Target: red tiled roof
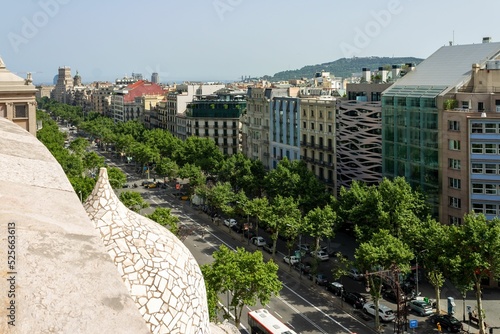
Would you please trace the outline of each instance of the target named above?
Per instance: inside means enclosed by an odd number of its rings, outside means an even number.
[[[157,84],[148,82],[143,80],[141,80],[127,86],[128,92],[124,97],[124,102],[133,102],[135,98],[140,96],[147,95],[163,95],[164,93],[163,88]]]

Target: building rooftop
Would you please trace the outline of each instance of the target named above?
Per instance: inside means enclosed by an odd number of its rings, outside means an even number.
[[[426,89],[438,88],[442,92],[444,89],[458,86],[470,79],[473,64],[477,63],[481,66],[485,65],[486,61],[496,58],[500,55],[500,43],[486,43],[463,45],[444,46],[440,48],[416,67],[415,69],[396,81],[384,94],[385,95],[395,89],[406,86],[426,86]]]

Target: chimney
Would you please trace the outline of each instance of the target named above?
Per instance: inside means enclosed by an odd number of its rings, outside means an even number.
[[[407,63],[405,64],[407,67],[407,72],[413,71],[415,68],[415,67],[414,63]]]
[[[369,68],[362,68],[362,76],[361,78],[362,82],[371,82],[371,72]]]
[[[483,37],[482,42],[483,43],[490,43],[491,41],[491,37]]]
[[[384,67],[380,67],[378,68],[381,79],[381,82],[387,82],[387,69],[386,71]]]
[[[400,65],[392,65],[392,80],[395,81],[400,77],[401,67]]]

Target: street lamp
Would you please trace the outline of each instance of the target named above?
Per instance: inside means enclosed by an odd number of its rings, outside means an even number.
[[[416,297],[420,296],[419,295],[419,273],[418,258],[419,254],[420,254],[427,251],[427,249],[424,249],[416,254]]]

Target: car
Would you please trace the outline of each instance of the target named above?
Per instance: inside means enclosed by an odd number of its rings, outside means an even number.
[[[359,293],[358,292],[354,292],[344,291],[342,295],[342,300],[347,303],[353,306],[353,308],[357,309],[361,309],[366,302],[366,298]]]
[[[397,303],[398,301],[397,295],[395,291],[391,288],[390,289],[386,289],[384,293],[383,294],[383,298],[390,302]],[[404,293],[400,292],[399,295],[400,295],[400,299],[401,301],[405,301],[407,299]]]
[[[311,250],[311,249],[309,245],[310,244],[299,244],[298,247],[299,250],[304,251],[307,255]]]
[[[294,267],[295,269],[303,274],[309,274],[311,270],[311,266],[309,263],[305,262],[299,262],[294,265]]]
[[[416,313],[421,316],[427,316],[432,314],[433,312],[432,306],[428,303],[423,300],[411,300],[408,304],[411,311],[415,312]]]
[[[249,229],[245,229],[243,232],[244,237],[250,239],[256,236],[254,231],[253,231]]]
[[[322,286],[326,286],[328,284],[328,280],[324,274],[320,273],[315,274],[309,273],[308,276],[308,278],[318,285]]]
[[[342,284],[338,282],[331,282],[326,285],[326,290],[331,292],[335,295],[338,296],[342,296],[344,291],[344,288]]]
[[[293,265],[296,263],[297,263],[301,260],[295,256],[285,256],[283,259],[285,263]]]
[[[263,244],[262,249],[270,254],[272,253],[273,249],[273,245],[267,244],[265,245],[264,246]]]
[[[327,253],[321,250],[317,251],[313,251],[311,252],[311,256],[318,259],[322,261],[326,261],[329,260],[329,257]]]
[[[359,270],[355,268],[351,268],[348,272],[348,276],[352,278],[353,279],[358,281],[363,279],[364,277],[364,276]]]
[[[158,186],[158,185],[156,182],[152,182],[148,184],[147,183],[146,187],[151,189],[152,188],[157,188]]]
[[[237,225],[237,223],[235,219],[229,218],[230,219],[225,219],[224,221],[224,225],[230,228],[236,225]]]
[[[231,229],[237,233],[243,233],[244,229],[244,228],[243,224],[235,223],[237,224],[235,224],[229,227],[231,228]]]
[[[307,255],[306,251],[298,249],[297,249],[292,253],[296,254],[297,257],[297,253],[301,258],[303,258]]]
[[[449,332],[455,332],[455,333],[459,332],[462,328],[462,324],[459,320],[452,316],[447,314],[442,314],[438,315],[434,314],[430,319],[430,321],[434,324],[438,323],[442,326],[440,327],[445,329]]]
[[[379,317],[381,321],[388,322],[393,321],[395,318],[394,312],[387,306],[383,304],[379,303],[378,307],[379,313]],[[366,314],[371,314],[369,315],[375,316],[376,311],[375,313],[376,307],[375,309],[375,304],[371,302],[370,302],[363,304],[363,312]]]
[[[252,237],[249,241],[258,247],[261,247],[267,244],[266,240],[263,237],[259,236],[257,237]]]

